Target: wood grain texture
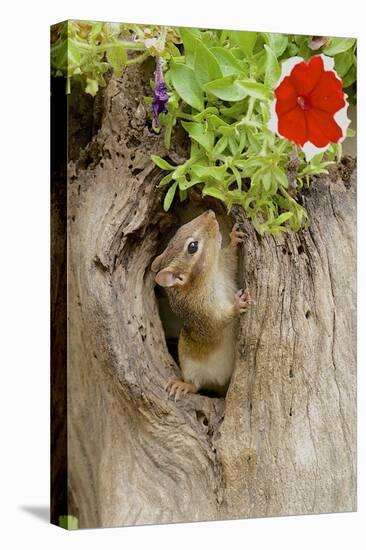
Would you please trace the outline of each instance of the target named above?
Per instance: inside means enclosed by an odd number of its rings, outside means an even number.
[[[312,220],[309,230],[280,239],[271,237],[258,238],[249,224],[245,223],[248,236],[245,244],[243,266],[246,281],[256,304],[242,323],[236,369],[227,400],[225,419],[221,431],[220,456],[224,471],[227,513],[238,516],[267,516],[356,510],[356,300],[355,177],[348,189],[341,180],[318,179],[304,201]]]
[[[143,102],[147,77],[131,67],[120,81],[111,80],[105,93],[101,128],[76,161],[70,161],[68,183],[68,300],[69,324],[68,397],[68,429],[70,512],[79,517],[80,527],[112,526],[351,510],[355,509],[355,347],[356,300],[355,275],[355,178],[348,189],[341,180],[319,179],[304,199],[312,219],[310,230],[278,239],[258,236],[244,219],[246,234],[241,269],[257,305],[241,319],[236,368],[226,400],[190,394],[176,403],[168,399],[163,385],[178,370],[167,349],[154,292],[154,283],[150,268],[168,219],[161,213],[161,191],[156,187],[161,175],[151,162],[150,154],[166,155],[161,137],[150,131],[146,122],[149,117]],[[184,145],[177,137],[176,155],[184,155]]]

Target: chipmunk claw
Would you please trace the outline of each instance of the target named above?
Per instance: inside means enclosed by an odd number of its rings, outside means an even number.
[[[230,234],[230,246],[235,247],[240,243],[244,241],[245,233],[239,229],[239,224],[236,222],[233,227]]]
[[[235,305],[239,313],[243,313],[247,311],[247,310],[253,303],[248,288],[244,289],[239,289],[236,294],[235,297]]]
[[[168,392],[168,400],[173,396],[175,403],[180,399],[181,395],[187,395],[187,393],[197,393],[198,389],[194,385],[180,380],[176,380],[172,379],[174,380],[169,380],[164,389]]]

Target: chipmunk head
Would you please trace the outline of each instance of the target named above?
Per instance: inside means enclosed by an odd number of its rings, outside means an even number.
[[[221,236],[215,214],[212,210],[208,210],[201,215],[179,228],[174,237],[172,238],[164,252],[154,260],[151,267],[152,271],[156,273],[155,280],[160,286],[167,287],[184,287],[188,282],[192,282],[203,273],[207,273],[210,267],[214,266],[221,246]]]

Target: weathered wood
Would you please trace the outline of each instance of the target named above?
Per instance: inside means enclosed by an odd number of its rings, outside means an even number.
[[[355,177],[348,189],[342,180],[317,179],[304,202],[312,220],[309,230],[277,239],[270,237],[258,238],[249,224],[245,224],[248,236],[244,249],[244,274],[256,304],[241,325],[237,366],[227,398],[225,420],[221,428],[220,456],[223,467],[227,514],[235,516],[267,516],[356,510],[356,496],[356,249],[355,232],[356,222]]]
[[[177,368],[167,349],[156,301],[150,263],[156,254],[165,219],[161,214],[161,191],[155,186],[161,176],[150,160],[150,153],[166,155],[161,137],[149,131],[143,99],[146,76],[130,68],[121,82],[112,80],[107,87],[101,128],[76,162],[70,163],[68,204],[69,232],[68,274],[69,296],[68,431],[70,510],[84,527],[109,526],[349,510],[355,507],[355,180],[348,189],[341,180],[319,179],[305,199],[312,219],[310,230],[283,238],[259,237],[247,222],[242,271],[257,305],[241,320],[237,366],[226,400],[191,394],[177,403],[167,399],[163,386]]]

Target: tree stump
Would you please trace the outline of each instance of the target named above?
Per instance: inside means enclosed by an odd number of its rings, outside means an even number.
[[[168,398],[163,385],[178,369],[167,348],[154,291],[154,280],[150,268],[167,221],[161,206],[162,193],[157,187],[161,174],[150,161],[150,154],[167,155],[161,136],[151,132],[146,121],[151,117],[143,100],[148,79],[142,70],[130,67],[121,80],[111,80],[105,92],[101,127],[87,146],[69,164],[68,187],[68,385],[67,443],[68,513],[78,516],[80,527],[100,527],[354,510],[356,505],[356,396],[356,227],[355,174],[345,183],[340,176],[319,178],[303,198],[311,218],[310,229],[278,238],[258,235],[238,210],[235,215],[247,231],[241,261],[241,273],[256,303],[241,319],[235,370],[226,399],[190,394],[176,403]]]

